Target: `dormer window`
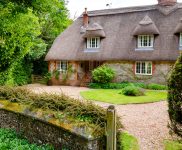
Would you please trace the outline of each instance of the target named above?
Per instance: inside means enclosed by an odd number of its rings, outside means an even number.
[[[153,45],[154,41],[153,43],[154,39],[154,36],[152,35],[138,35],[138,39],[137,48],[153,48]]]
[[[100,37],[89,37],[91,38],[87,38],[87,49],[95,49],[100,48]]]

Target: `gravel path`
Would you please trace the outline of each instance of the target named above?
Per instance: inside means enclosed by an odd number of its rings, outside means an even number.
[[[151,103],[145,104],[141,104],[119,105],[115,105],[117,110],[118,115],[121,117],[122,124],[124,125],[125,130],[126,130],[137,138],[139,142],[141,150],[163,150],[163,140],[169,138],[169,134],[168,133],[169,131],[167,127],[168,119],[169,121],[167,110],[167,102],[163,101],[161,102]],[[74,98],[78,98],[81,99],[83,98],[79,95],[80,91],[85,91],[90,89],[82,87],[59,86],[46,86],[35,84],[33,85],[28,85],[28,87],[34,91],[39,93],[44,91],[47,92],[60,93],[62,92]],[[103,107],[108,107],[109,104],[100,102],[93,102]]]

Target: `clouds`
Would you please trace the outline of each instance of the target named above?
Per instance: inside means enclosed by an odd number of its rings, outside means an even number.
[[[126,7],[130,6],[147,5],[157,4],[158,3],[157,0],[69,0],[68,7],[69,11],[70,9],[70,14],[71,18],[74,18],[74,16],[78,17],[84,10],[84,8],[88,7],[88,10],[94,10],[103,9],[107,9],[106,4],[111,3],[112,3],[111,9],[112,8]],[[182,0],[178,0],[178,2],[182,2]]]

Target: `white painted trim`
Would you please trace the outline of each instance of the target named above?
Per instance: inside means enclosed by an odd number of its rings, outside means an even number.
[[[145,51],[150,50],[151,50],[152,47],[153,49],[154,45],[154,35],[138,35],[137,40],[137,50],[138,50],[142,49],[140,50],[147,50]],[[143,46],[143,41],[142,41],[145,36],[146,36],[148,44],[147,42],[147,44],[148,46]],[[151,42],[150,47],[149,45],[149,41]],[[150,41],[149,38],[150,36],[151,40]],[[146,49],[149,48],[150,48],[150,49]]]
[[[100,37],[90,37],[90,38],[87,38],[87,46],[86,46],[87,49],[97,49],[100,48]],[[95,47],[92,47],[92,44],[91,44],[92,40],[94,39],[96,43],[95,43]],[[97,43],[97,44],[96,44]]]
[[[153,65],[152,61],[140,61],[136,61],[135,64],[135,74],[137,75],[152,75],[153,71],[152,73],[153,69]],[[140,74],[139,72],[138,74],[137,71],[137,63],[141,63],[139,64],[141,65],[143,62],[145,62],[145,72],[147,71],[147,69],[148,65],[146,65],[147,62],[147,64],[151,63],[151,73],[149,74],[148,73],[141,73],[142,72],[142,67],[140,66]]]

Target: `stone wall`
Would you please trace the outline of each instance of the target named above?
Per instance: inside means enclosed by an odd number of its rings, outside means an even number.
[[[3,128],[9,128],[14,129],[19,133],[23,135],[26,138],[32,143],[43,144],[50,144],[54,146],[56,150],[100,150],[105,149],[104,144],[105,146],[104,138],[96,139],[91,139],[83,137],[67,131],[65,127],[65,129],[49,123],[45,121],[24,114],[12,112],[12,111],[1,108],[0,109],[0,127]]]
[[[135,75],[135,62],[127,61],[120,61],[116,62],[112,61],[113,62],[107,62],[108,65],[116,71],[116,77],[114,80],[114,82],[130,81],[131,82],[138,82],[153,83],[166,84],[166,80],[169,73],[174,63],[175,62],[153,62],[153,71],[152,75]]]

